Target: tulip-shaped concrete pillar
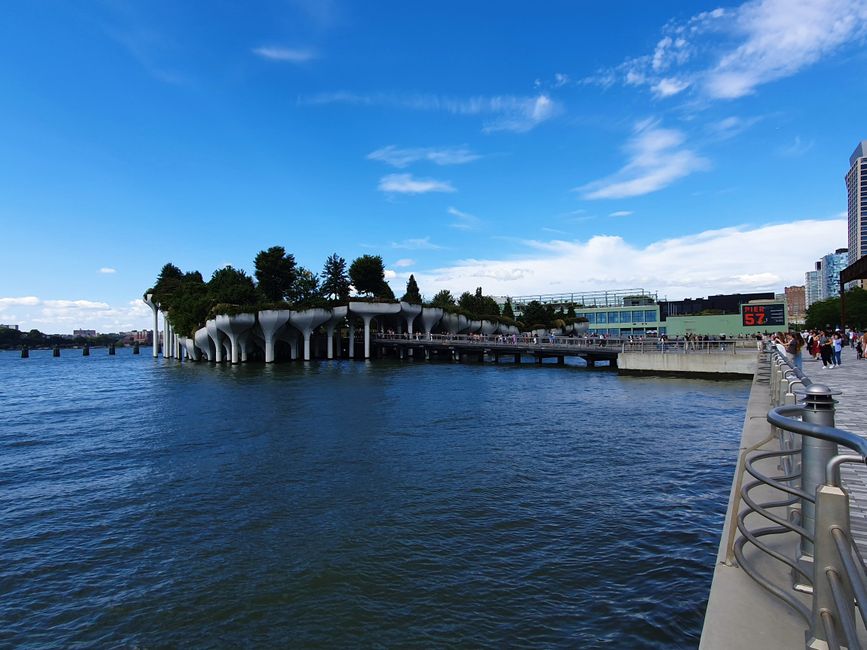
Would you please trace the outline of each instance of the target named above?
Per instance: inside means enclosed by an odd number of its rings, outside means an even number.
[[[238,335],[238,343],[240,350],[240,360],[242,363],[246,363],[248,359],[248,350],[251,343],[253,330],[249,329]]]
[[[348,355],[350,359],[354,359],[355,355],[355,323],[351,317],[349,323],[349,328],[348,351]]]
[[[469,321],[465,316],[458,314],[445,313],[442,317],[441,323],[450,334],[456,334],[468,328],[469,326]]]
[[[304,342],[304,360],[309,361],[311,357],[310,350],[310,341],[312,333],[315,328],[329,320],[331,316],[330,310],[319,308],[313,308],[301,311],[291,311],[290,314],[289,322],[302,333]]]
[[[214,361],[215,357],[215,347],[213,342],[209,336],[206,327],[204,327],[197,330],[194,335],[194,343],[196,347],[208,361]]]
[[[152,353],[155,358],[158,356],[158,308],[156,304],[154,304],[152,300],[154,294],[150,293],[145,296],[144,301],[151,309],[153,313],[153,332],[152,336],[153,340],[153,348]]]
[[[259,312],[259,324],[262,330],[263,336],[265,343],[265,359],[266,363],[272,363],[275,359],[275,347],[278,331],[288,323],[290,315],[290,310],[264,310]]]
[[[331,316],[327,322],[325,323],[327,335],[327,359],[332,360],[334,357],[334,331],[336,326],[345,320],[348,312],[348,307],[344,305],[331,308]]]
[[[401,316],[405,319],[409,338],[412,338],[413,331],[413,324],[416,318],[422,311],[422,306],[417,304],[412,304],[401,300],[400,305],[400,310]]]
[[[498,324],[494,322],[487,320],[482,320],[480,326],[479,330],[482,335],[487,336],[491,335],[497,332],[498,328]]]
[[[479,332],[482,326],[482,321],[478,320],[470,320],[468,326],[468,333],[474,333]]]
[[[200,361],[200,350],[196,347],[194,339],[185,337],[181,339],[183,343],[186,354],[188,360],[196,361]]]
[[[213,342],[215,350],[214,356],[212,360],[220,364],[224,358],[223,340],[225,339],[225,335],[217,328],[215,319],[206,321],[206,329],[209,336]]]
[[[240,361],[240,347],[239,336],[244,332],[255,326],[256,314],[248,313],[230,316],[224,314],[216,316],[216,325],[219,330],[226,334],[231,344],[231,363],[235,364]]]
[[[356,302],[349,302],[349,311],[363,317],[364,326],[365,359],[370,359],[370,322],[372,318],[380,316],[399,314],[401,307],[399,303],[378,303]]]
[[[443,316],[443,311],[441,308],[429,307],[424,307],[421,314],[421,322],[426,335],[429,339],[433,329],[441,320]]]

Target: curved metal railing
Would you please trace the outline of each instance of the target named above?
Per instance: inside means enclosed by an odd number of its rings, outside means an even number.
[[[763,351],[762,365],[770,371],[760,372],[757,381],[769,381],[772,408],[766,416],[772,428],[765,439],[744,452],[740,472],[753,478],[741,486],[738,495],[743,508],[736,504],[738,537],[729,548],[740,567],[767,591],[786,603],[802,616],[809,629],[808,647],[860,648],[855,603],[861,616],[861,627],[867,619],[867,573],[862,557],[851,535],[848,493],[840,486],[840,465],[849,462],[867,463],[867,441],[854,433],[834,427],[834,394],[828,387],[814,383],[775,349]],[[792,585],[780,584],[761,569],[760,556],[746,553],[749,545],[791,571]],[[795,386],[800,386],[805,398],[798,405],[795,398]],[[775,437],[780,449],[763,450]],[[770,524],[759,527],[752,522],[757,516]],[[808,604],[797,592],[812,594],[812,603]],[[838,445],[851,450],[855,454],[839,454]]]

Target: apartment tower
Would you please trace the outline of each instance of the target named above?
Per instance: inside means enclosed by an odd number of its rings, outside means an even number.
[[[850,168],[845,178],[846,182],[848,202],[848,266],[867,254],[867,139],[859,143],[849,160]]]

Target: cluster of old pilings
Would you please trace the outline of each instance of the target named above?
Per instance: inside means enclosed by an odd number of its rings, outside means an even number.
[[[359,319],[363,325],[364,359],[371,358],[371,322],[377,319],[380,329],[384,323],[410,335],[419,327],[428,336],[435,330],[449,333],[518,334],[516,327],[485,320],[473,321],[462,315],[446,313],[441,309],[405,302],[383,303],[377,302],[349,301],[347,305],[299,310],[263,310],[256,312],[217,315],[190,337],[178,336],[163,313],[163,353],[164,357],[219,362],[243,363],[252,358],[263,358],[268,364],[276,360],[278,346],[288,346],[290,359],[312,359],[312,342],[315,331],[324,334],[327,347],[326,358],[332,359],[340,355],[341,348],[335,346],[335,337],[345,330],[348,334],[347,355],[355,359],[356,327]],[[159,331],[160,306],[152,301],[152,293],[143,300],[153,310],[155,342]],[[155,343],[152,355],[158,356],[158,347]]]

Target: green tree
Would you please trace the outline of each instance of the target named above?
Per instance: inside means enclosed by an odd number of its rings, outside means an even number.
[[[528,303],[523,310],[522,320],[527,328],[532,328],[537,326],[548,327],[554,316],[553,309],[549,306],[543,305],[538,301],[533,300]]]
[[[411,274],[407,282],[406,291],[401,300],[407,302],[415,304],[422,304],[422,298],[416,281],[413,274]]]
[[[274,246],[258,253],[254,261],[255,267],[255,276],[257,280],[259,289],[269,301],[277,302],[286,299],[292,290],[297,274],[294,256],[286,253],[285,249],[281,246]]]
[[[511,299],[507,297],[504,305],[502,311],[502,316],[514,320],[515,318],[511,302]]]
[[[166,308],[170,305],[173,294],[178,288],[183,278],[183,273],[178,267],[171,263],[166,263],[162,268],[158,276],[157,281],[153,288],[145,293],[153,293],[153,300],[164,308]]]
[[[192,336],[196,329],[204,325],[209,310],[212,305],[208,293],[208,288],[199,272],[195,271],[184,275],[177,289],[173,295],[169,311],[169,319],[176,332],[186,336]]]
[[[845,293],[846,323],[840,323],[840,301],[839,297],[813,303],[807,310],[805,325],[808,329],[823,329],[827,327],[848,326],[860,330],[867,328],[867,291],[857,287]]]
[[[569,303],[566,315],[567,318],[572,319],[576,318],[575,304],[573,303]]]
[[[322,275],[321,293],[328,298],[344,302],[349,298],[351,284],[347,273],[346,264],[346,260],[335,253],[326,259]]]
[[[455,307],[455,299],[449,290],[443,289],[436,293],[431,301],[431,306],[446,309]]]
[[[228,304],[243,306],[254,306],[260,302],[260,294],[257,290],[252,278],[240,269],[236,269],[229,265],[214,272],[207,286],[208,294],[211,305]]]
[[[375,296],[383,291],[383,286],[385,283],[384,275],[385,276],[384,264],[381,256],[364,255],[355,259],[352,263],[349,269],[349,276],[352,284],[357,292],[371,296]]]
[[[320,296],[319,277],[304,267],[298,267],[295,280],[289,293],[289,298],[292,303],[310,303],[315,301]]]

